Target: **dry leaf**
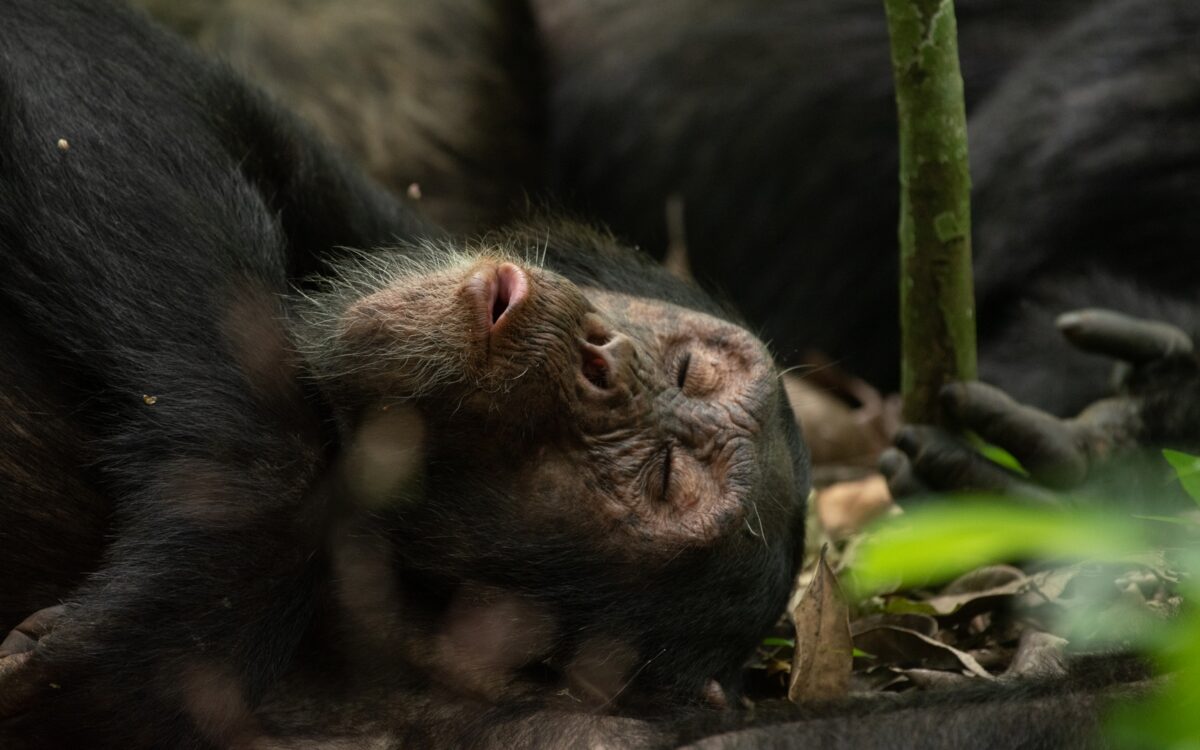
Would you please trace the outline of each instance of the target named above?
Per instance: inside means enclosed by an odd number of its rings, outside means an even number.
[[[1028,629],[1021,636],[1017,650],[1008,668],[1004,673],[1004,677],[1029,676],[1043,678],[1064,676],[1067,672],[1065,661],[1065,648],[1068,643],[1065,639],[1043,632]]]
[[[855,635],[853,642],[855,647],[876,657],[880,663],[920,663],[925,667],[963,669],[979,677],[991,679],[991,675],[971,655],[917,631],[893,626],[882,626],[865,630]]]
[[[888,613],[884,612],[865,616],[854,621],[851,626],[851,632],[853,636],[871,629],[881,627],[897,627],[916,631],[932,637],[937,633],[939,628],[937,620],[927,615],[916,613]]]
[[[874,467],[880,452],[890,444],[890,437],[861,410],[853,408],[840,398],[820,386],[794,375],[786,374],[782,380],[794,413],[809,447],[814,464],[849,464]]]
[[[1020,569],[1010,565],[991,565],[975,569],[961,576],[945,586],[941,591],[940,595],[953,595],[982,592],[1001,587],[1018,580],[1026,579],[1026,574]]]
[[[796,627],[796,642],[788,693],[788,699],[794,703],[815,700],[826,700],[841,697],[847,693],[852,669],[852,647],[847,606],[836,577],[825,558],[825,548],[822,548],[815,575],[791,615]]]
[[[880,474],[875,474],[862,479],[840,482],[819,490],[816,496],[817,511],[822,527],[834,538],[843,538],[859,531],[872,521],[889,511],[894,506],[885,478]]]

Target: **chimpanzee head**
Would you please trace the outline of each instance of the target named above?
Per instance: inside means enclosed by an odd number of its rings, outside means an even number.
[[[804,504],[809,485],[807,456],[769,351],[711,298],[602,234],[565,223],[491,236],[467,251],[435,247],[362,257],[305,305],[300,340],[314,374],[341,415],[349,455],[419,455],[399,481],[379,481],[374,469],[352,460],[350,487],[368,488],[366,501],[391,529],[400,584],[440,601],[431,617],[458,652],[447,661],[494,673],[484,682],[512,693],[536,684],[594,705],[634,707],[698,699],[733,685],[756,641],[780,614],[802,551]],[[407,442],[407,446],[365,446],[383,440]],[[507,652],[472,656],[473,649]]]

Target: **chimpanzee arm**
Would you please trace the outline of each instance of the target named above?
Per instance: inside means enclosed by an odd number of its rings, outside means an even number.
[[[326,441],[315,405],[304,391],[283,320],[282,298],[295,274],[314,269],[329,245],[369,244],[414,226],[376,190],[228,77],[117,5],[80,0],[7,3],[0,39],[0,324],[22,332],[28,345],[1,355],[61,386],[69,418],[91,436],[98,495],[113,501],[104,560],[67,602],[62,615],[25,664],[44,677],[44,692],[27,713],[5,718],[0,730],[4,747],[186,747],[231,744],[239,722],[287,664],[308,624],[321,564],[327,504],[321,478]],[[37,445],[38,464],[81,473],[79,454]],[[33,395],[19,394],[31,411],[52,409]]]
[[[716,710],[698,707],[678,709],[671,715],[637,719],[550,708],[535,703],[487,706],[383,688],[356,695],[331,695],[322,690],[283,691],[259,712],[259,746],[276,750],[300,749],[322,743],[332,746],[406,747],[411,746],[482,748],[493,747],[716,748],[880,748],[913,747],[953,750],[965,747],[1098,747],[1103,713],[1110,704],[1154,689],[1146,663],[1134,657],[1103,655],[1072,660],[1068,674],[1056,679],[994,682],[959,690],[861,696],[835,702],[795,705],[780,701],[761,702],[751,710]]]

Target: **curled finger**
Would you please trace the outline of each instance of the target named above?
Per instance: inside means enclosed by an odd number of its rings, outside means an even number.
[[[998,388],[980,382],[951,383],[941,390],[940,397],[947,412],[963,427],[974,431],[985,440],[1010,452],[1036,480],[1056,488],[1068,488],[1083,482],[1088,468],[1087,458],[1080,445],[1075,426],[1037,409],[1018,403]]]
[[[1041,503],[1058,504],[1053,494],[1027,481],[1019,475],[983,457],[964,441],[939,428],[923,426],[908,426],[901,429],[896,438],[896,445],[909,458],[914,475],[936,491],[970,491],[1007,494]]]
[[[1180,328],[1163,322],[1142,319],[1103,309],[1085,309],[1062,314],[1056,322],[1061,332],[1077,347],[1085,351],[1106,355],[1135,364],[1142,364],[1153,360],[1187,356],[1193,354],[1194,346],[1190,336]]]

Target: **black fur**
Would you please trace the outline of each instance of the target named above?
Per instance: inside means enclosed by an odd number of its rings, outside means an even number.
[[[665,249],[664,205],[671,195],[683,197],[691,265],[702,282],[719,286],[741,305],[786,362],[815,347],[887,389],[898,383],[896,118],[884,15],[874,0],[672,0],[656,3],[567,1],[538,3],[550,50],[552,185],[654,254]],[[1099,359],[1065,351],[1053,323],[1055,315],[1084,304],[1170,321],[1200,334],[1194,279],[1200,271],[1191,199],[1200,182],[1194,131],[1200,122],[1199,6],[1189,0],[962,0],[956,4],[969,119],[981,374],[1020,399],[1068,414],[1106,392],[1107,365]]]

